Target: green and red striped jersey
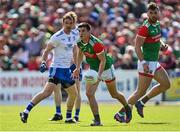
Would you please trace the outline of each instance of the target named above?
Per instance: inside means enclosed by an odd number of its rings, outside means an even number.
[[[140,36],[146,39],[145,40],[145,41],[142,47],[142,49],[144,60],[149,61],[157,61],[159,57],[160,43],[161,31],[160,26],[160,22],[158,21],[154,24],[150,24],[148,20],[145,20],[141,27],[140,27],[138,32],[138,36]]]
[[[86,57],[86,62],[90,65],[90,69],[92,69],[98,72],[99,68],[100,61],[97,56],[99,54],[104,51],[104,46],[101,40],[92,35],[90,35],[90,38],[88,43],[84,43],[83,41],[79,39],[77,42],[77,44],[78,46]],[[105,52],[106,62],[104,71],[105,70],[109,69],[112,66],[113,62],[112,58]]]

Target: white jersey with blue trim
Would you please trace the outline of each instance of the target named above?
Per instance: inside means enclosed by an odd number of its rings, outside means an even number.
[[[71,34],[66,34],[63,30],[62,28],[61,30],[60,30],[51,36],[51,37],[48,43],[49,44],[53,45],[55,47],[53,51],[53,59],[51,65],[51,67],[65,68],[69,68],[71,64],[71,61],[73,57],[73,48],[79,38],[79,33],[76,28],[69,33]]]

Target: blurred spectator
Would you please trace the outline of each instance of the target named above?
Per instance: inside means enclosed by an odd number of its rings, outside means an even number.
[[[146,12],[146,6],[144,0],[134,0],[134,2],[132,2],[133,6],[133,12],[136,18],[140,18],[142,13]]]
[[[162,66],[166,69],[174,69],[176,65],[175,55],[174,57],[174,55],[171,47],[168,47],[168,50],[162,53],[160,57],[160,62]]]
[[[21,47],[22,49],[23,45],[19,40],[17,34],[13,34],[11,38],[9,38],[8,42],[10,50],[11,51],[10,54],[12,57]]]
[[[161,23],[162,31],[161,29],[162,39],[164,39],[166,42],[168,38],[170,33],[170,19],[166,17],[165,17]]]
[[[180,30],[175,36],[175,40],[172,47],[173,48],[173,52],[177,59],[180,59]]]
[[[7,44],[5,37],[3,35],[1,36],[0,37],[0,56],[5,55],[7,55],[7,51],[8,53],[7,48],[6,44]]]
[[[22,70],[23,70],[23,66],[18,60],[16,57],[17,56],[13,56],[11,60],[10,69],[15,71],[19,70],[17,71]]]
[[[113,45],[109,47],[109,53],[112,57],[114,62],[114,67],[115,69],[120,68],[121,68],[122,62],[122,56],[119,52],[119,49],[115,46]]]
[[[31,56],[27,65],[28,70],[32,71],[33,70],[39,70],[39,64],[36,59],[36,57],[32,56]]]
[[[25,48],[21,48],[13,55],[17,57],[15,58],[24,66],[22,67],[27,67],[27,66],[29,59],[29,53],[26,49],[25,51]]]
[[[129,45],[130,46],[127,46],[125,53],[123,56],[122,60],[123,62],[122,63],[122,67],[121,65],[122,69],[133,69],[137,68],[137,62],[136,64],[137,60],[137,56],[135,54],[135,50],[133,46]]]
[[[38,29],[34,28],[31,28],[30,32],[27,34],[29,35],[27,39],[25,41],[24,45],[27,50],[28,50],[29,54],[29,56],[39,56],[42,49],[42,46],[44,42],[44,34],[40,33]]]

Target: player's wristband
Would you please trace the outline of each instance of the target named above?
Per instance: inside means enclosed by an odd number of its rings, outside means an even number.
[[[143,65],[147,62],[145,60],[141,60],[143,61],[140,61],[141,65]]]

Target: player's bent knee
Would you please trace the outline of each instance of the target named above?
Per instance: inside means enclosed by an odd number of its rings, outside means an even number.
[[[93,92],[86,92],[86,96],[89,98],[93,97],[95,95],[91,93]]]
[[[136,96],[141,97],[145,95],[145,92],[140,92],[136,94],[138,95]]]
[[[111,97],[115,99],[118,98],[118,94],[117,93],[113,93],[112,95],[111,93]]]
[[[78,92],[74,87],[74,91],[73,94],[75,98],[78,96]]]
[[[68,96],[71,100],[75,100],[77,96],[76,94],[68,94]]]
[[[171,86],[170,81],[165,81],[163,84],[163,88],[166,90],[170,88]]]
[[[69,95],[71,99],[74,99],[72,100],[76,99],[77,95],[76,93]]]
[[[47,92],[45,93],[44,94],[45,99],[46,98],[50,96],[52,94]]]
[[[146,90],[136,90],[135,95],[140,96],[138,97],[142,97],[146,92]]]
[[[133,96],[138,96],[139,92],[137,90],[133,93],[135,95]]]

